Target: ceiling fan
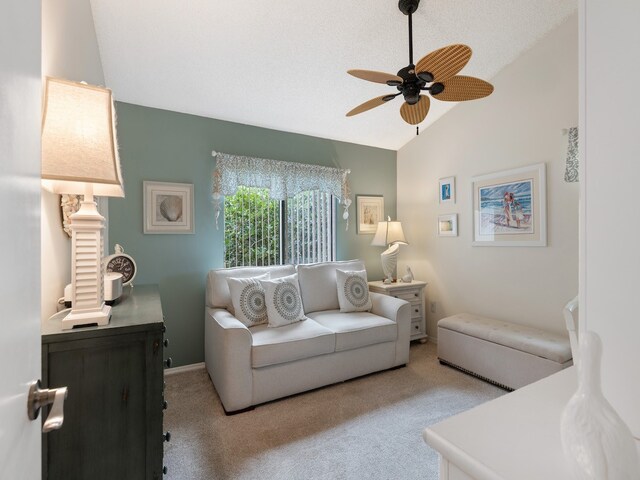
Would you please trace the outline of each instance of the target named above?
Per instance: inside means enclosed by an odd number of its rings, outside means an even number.
[[[428,113],[430,105],[430,97],[422,92],[428,92],[435,99],[445,101],[467,101],[485,97],[493,93],[493,86],[485,81],[471,76],[457,75],[464,67],[470,59],[472,52],[467,45],[455,44],[444,47],[427,54],[414,65],[413,60],[413,47],[412,14],[417,10],[420,0],[399,0],[398,5],[401,12],[408,16],[409,42],[409,65],[398,71],[396,75],[371,70],[349,70],[347,73],[364,80],[388,85],[397,88],[398,93],[379,96],[361,104],[345,114],[349,117],[362,113],[403,95],[405,101],[400,108],[400,113],[404,121],[412,125],[416,125],[423,121]]]

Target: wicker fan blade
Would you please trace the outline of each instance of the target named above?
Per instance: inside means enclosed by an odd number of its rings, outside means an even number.
[[[435,82],[442,82],[455,75],[465,66],[471,57],[472,51],[468,46],[461,44],[454,44],[439,49],[432,52],[423,57],[416,65],[415,70],[417,73],[422,72],[428,72],[432,74]]]
[[[477,99],[485,97],[489,95],[493,92],[494,88],[491,84],[483,80],[474,77],[458,75],[460,76],[454,76],[445,81],[441,82],[444,86],[444,90],[440,93],[432,96],[436,99],[446,101],[465,101]]]
[[[367,101],[358,106],[354,108],[345,115],[348,117],[353,116],[364,112],[374,108],[383,104],[386,102],[384,99],[389,96],[385,95],[383,96],[377,97]]]
[[[400,85],[403,83],[403,79],[399,76],[387,73],[375,71],[365,70],[359,70],[347,70],[349,74],[358,78],[372,82],[391,85]]]
[[[400,111],[402,117],[404,121],[412,125],[416,125],[423,121],[428,113],[430,105],[430,101],[428,97],[424,95],[420,95],[419,101],[415,104],[411,105],[406,102],[401,106]]]

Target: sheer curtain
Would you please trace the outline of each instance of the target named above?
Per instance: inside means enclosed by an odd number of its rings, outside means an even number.
[[[221,197],[229,195],[235,195],[239,186],[255,187],[268,189],[270,197],[277,200],[284,200],[306,191],[317,191],[330,194],[337,198],[344,210],[343,218],[346,222],[347,230],[349,225],[350,190],[348,180],[349,170],[323,166],[281,161],[220,153],[213,151],[212,156],[217,159],[214,174],[213,198],[215,202],[216,214],[216,227],[218,227],[218,220],[221,208]]]

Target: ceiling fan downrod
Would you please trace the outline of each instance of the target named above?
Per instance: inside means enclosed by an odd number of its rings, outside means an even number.
[[[399,8],[402,13],[408,16],[409,43],[409,55],[410,59],[409,64],[413,66],[413,45],[412,22],[412,15],[417,9],[419,5],[420,0],[399,0],[398,5]]]

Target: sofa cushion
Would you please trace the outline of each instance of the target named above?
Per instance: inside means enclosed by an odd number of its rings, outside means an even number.
[[[351,260],[349,261],[329,262],[301,265],[297,267],[299,285],[304,309],[305,313],[327,310],[335,310],[339,309],[339,304],[336,283],[336,269],[347,270],[365,270],[364,263],[360,260]]]
[[[395,341],[397,337],[397,327],[396,323],[386,318],[367,312],[357,312],[343,313],[336,310],[330,311],[314,312],[306,314],[308,318],[336,333],[336,351],[342,351],[390,341]]]
[[[240,267],[216,269],[209,271],[207,278],[206,299],[206,306],[212,308],[222,308],[233,311],[230,293],[227,282],[227,278],[231,277],[240,278],[254,277],[269,272],[271,279],[282,277],[295,273],[295,267],[292,265],[276,265],[278,266],[254,267]]]
[[[265,293],[265,301],[269,327],[279,327],[307,319],[304,314],[298,285],[297,274],[292,275],[272,280],[260,280],[260,283]]]
[[[277,328],[270,328],[266,325],[259,325],[250,329],[252,337],[251,358],[252,367],[261,367],[283,363],[335,352],[335,334],[329,329],[310,319]]]
[[[269,272],[256,277],[242,278],[231,277],[227,279],[233,307],[233,311],[231,311],[238,320],[248,327],[257,325],[267,323],[267,309],[265,301],[265,291],[260,281],[269,279]]]
[[[369,294],[366,270],[354,271],[344,271],[337,268],[336,275],[337,289],[340,311],[345,312],[370,311],[372,307],[372,303]]]

